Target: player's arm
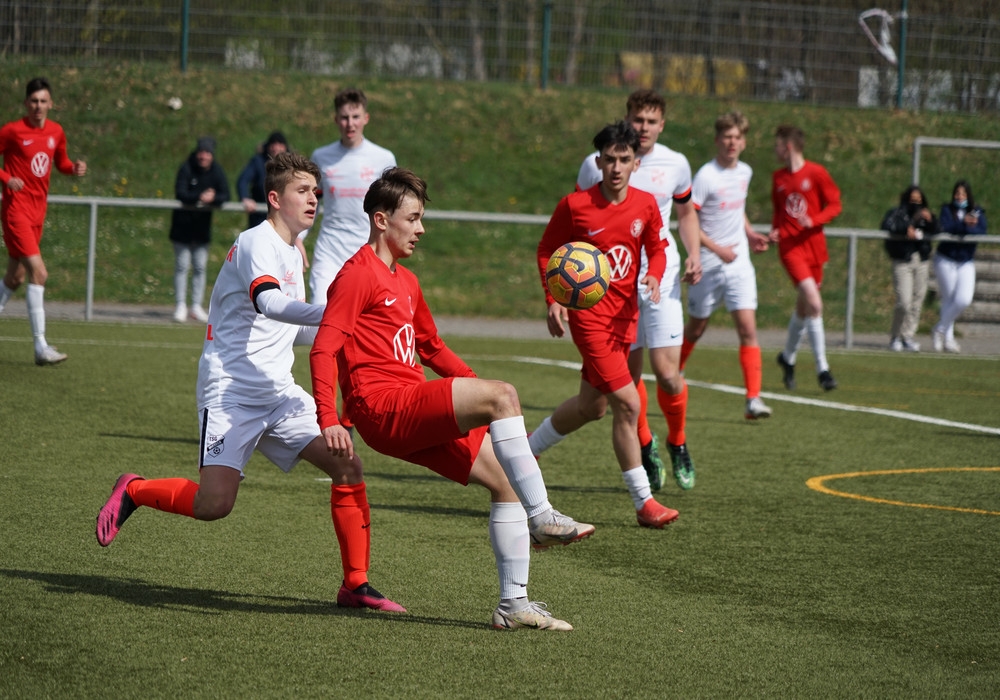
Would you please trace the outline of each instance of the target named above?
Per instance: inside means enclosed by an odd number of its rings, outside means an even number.
[[[750,250],[755,253],[765,252],[769,247],[769,238],[755,231],[746,214],[744,214],[743,220],[745,233],[747,237]]]
[[[323,318],[324,307],[293,299],[282,293],[276,279],[272,277],[257,279],[251,289],[251,297],[256,311],[270,319],[294,325],[309,326],[318,326]]]
[[[683,281],[689,284],[695,284],[700,280],[702,273],[702,268],[700,260],[700,249],[703,244],[699,219],[693,202],[690,197],[685,201],[679,201],[675,198],[675,210],[677,214],[678,228],[679,235],[684,245],[687,254]]]
[[[563,198],[557,206],[545,230],[536,250],[536,257],[541,283],[547,306],[547,324],[550,334],[554,337],[563,337],[565,333],[565,325],[568,321],[568,310],[556,302],[549,291],[545,281],[545,273],[549,260],[556,249],[571,240],[572,222],[572,216],[567,199]]]
[[[821,210],[808,216],[812,227],[821,226],[831,222],[842,212],[841,193],[835,182],[825,169],[819,168],[821,175],[818,179],[820,201],[822,205]]]
[[[660,299],[659,286],[666,269],[666,248],[669,243],[665,238],[661,238],[662,220],[660,216],[659,209],[654,199],[650,198],[651,212],[643,229],[642,242],[647,256],[648,264],[647,275],[638,282],[645,286],[650,300],[654,303],[658,303]]]
[[[340,423],[336,408],[337,386],[337,357],[349,336],[346,332],[328,323],[324,323],[319,327],[310,354],[310,368],[312,380],[312,391],[317,410],[317,421],[328,450],[341,456],[353,458],[353,443],[349,432]]]

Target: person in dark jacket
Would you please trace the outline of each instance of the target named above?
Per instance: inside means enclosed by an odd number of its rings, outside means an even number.
[[[273,131],[250,159],[240,174],[236,184],[237,194],[241,201],[245,210],[248,214],[248,228],[252,228],[260,224],[266,217],[266,211],[258,212],[257,207],[258,203],[266,204],[267,200],[264,187],[266,162],[279,153],[287,152],[289,149],[287,140],[281,131]]]
[[[897,352],[903,351],[918,352],[921,347],[914,339],[928,285],[931,245],[929,237],[937,233],[937,220],[929,208],[926,196],[918,186],[912,185],[902,193],[899,205],[886,213],[881,225],[890,235],[885,241],[885,249],[892,261],[894,293],[896,298],[891,330],[890,349]]]
[[[186,293],[188,271],[192,269],[190,317],[202,323],[207,322],[207,314],[203,307],[206,284],[206,270],[211,232],[212,211],[231,198],[226,174],[214,158],[217,143],[213,137],[205,136],[198,139],[195,149],[179,169],[175,185],[175,196],[185,207],[173,211],[170,235],[175,254],[175,291],[176,305],[174,320],[182,323],[189,317]]]
[[[975,284],[975,268],[973,260],[977,244],[973,242],[945,240],[938,243],[933,263],[940,301],[940,320],[931,331],[934,351],[960,352],[960,347],[954,338],[954,323],[973,300]],[[963,179],[954,185],[951,201],[942,206],[939,219],[941,232],[963,238],[967,235],[985,235],[987,231],[986,212],[975,203],[971,186]]]

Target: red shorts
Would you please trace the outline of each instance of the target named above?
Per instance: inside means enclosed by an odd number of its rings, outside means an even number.
[[[5,212],[2,223],[4,243],[8,250],[8,257],[18,259],[40,254],[40,241],[42,237],[43,225],[34,223],[29,219]]]
[[[574,337],[573,339],[583,359],[583,365],[581,373],[583,380],[603,394],[610,394],[633,382],[628,365],[628,359],[631,343],[605,337],[592,336]]]
[[[821,286],[822,282],[824,265],[829,259],[825,236],[821,232],[796,241],[786,248],[779,246],[779,258],[796,287],[806,279],[811,278],[815,280],[817,286]]]
[[[349,411],[355,427],[368,445],[380,453],[426,467],[450,480],[467,485],[472,466],[480,451],[488,426],[482,426],[463,434],[459,429],[455,418],[452,391],[453,378],[444,378],[416,384],[349,401]]]

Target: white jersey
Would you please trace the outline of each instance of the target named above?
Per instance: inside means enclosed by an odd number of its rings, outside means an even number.
[[[259,225],[241,233],[227,255],[214,286],[209,307],[206,338],[199,364],[197,395],[199,409],[208,406],[239,403],[261,404],[272,400],[275,395],[292,387],[293,344],[301,327],[271,319],[258,312],[255,300],[260,291],[277,288],[286,296],[298,301],[305,301],[303,265],[299,250],[283,240],[267,220]]]
[[[752,170],[750,166],[739,160],[734,168],[724,168],[714,159],[702,167],[695,176],[692,191],[692,200],[698,212],[701,229],[716,243],[722,246],[733,246],[736,251],[736,258],[730,266],[750,265],[750,252],[745,226],[745,206]],[[702,246],[701,259],[703,271],[707,272],[725,264],[714,252]]]
[[[659,206],[663,225],[660,236],[668,241],[667,253],[667,267],[662,281],[673,280],[680,268],[680,253],[669,227],[673,201],[686,202],[690,196],[692,184],[690,165],[685,156],[657,142],[646,156],[641,156],[639,166],[630,178],[629,186],[648,192],[654,196]],[[587,189],[602,180],[602,175],[596,164],[597,151],[585,158],[578,175],[577,186],[581,189]],[[643,249],[640,272],[640,279],[646,275],[648,262]]]
[[[310,158],[321,170],[321,181],[323,216],[313,253],[312,276],[320,275],[325,282],[320,290],[313,284],[313,302],[325,304],[326,288],[346,261],[368,242],[370,234],[370,222],[363,209],[363,200],[372,182],[379,178],[386,168],[397,166],[393,153],[365,139],[356,148],[346,148],[340,140],[315,150]]]

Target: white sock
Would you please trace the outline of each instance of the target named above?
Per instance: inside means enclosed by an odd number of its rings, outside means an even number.
[[[557,444],[563,440],[565,436],[558,433],[553,427],[551,423],[551,416],[547,416],[542,422],[532,433],[528,439],[532,455],[540,455],[546,450]]]
[[[622,472],[622,476],[624,480],[634,504],[636,510],[640,510],[645,502],[652,497],[651,489],[647,475],[643,467],[640,465],[627,471]]]
[[[829,370],[829,365],[826,357],[825,338],[825,334],[822,316],[805,319],[805,326],[808,336],[810,345],[815,358],[816,368],[817,373]]]
[[[803,319],[798,316],[797,312],[793,312],[789,322],[785,348],[783,352],[783,356],[788,363],[794,365],[796,361],[796,356],[798,348],[801,342],[805,327]]]
[[[7,287],[6,284],[0,281],[0,312],[2,312],[14,292],[14,290]]]
[[[34,340],[35,351],[40,352],[48,346],[45,337],[46,329],[44,303],[44,285],[30,284],[27,285],[26,299],[30,326]]]
[[[537,462],[530,448],[526,434],[523,415],[493,421],[490,425],[490,434],[494,452],[529,518],[544,513],[552,508],[547,497],[547,491]]]
[[[489,534],[495,557],[499,578],[501,602],[527,597],[527,589],[530,555],[530,542],[525,511],[519,503],[491,503],[489,523]]]

